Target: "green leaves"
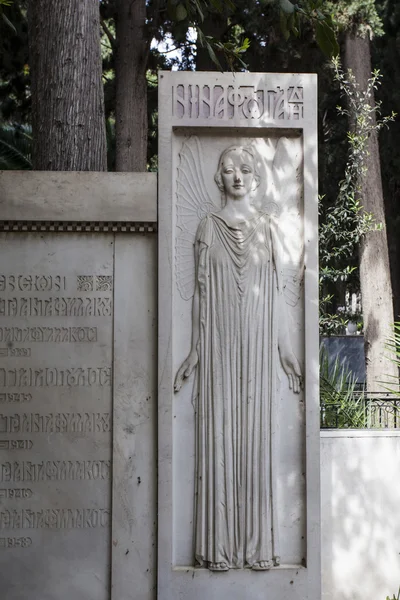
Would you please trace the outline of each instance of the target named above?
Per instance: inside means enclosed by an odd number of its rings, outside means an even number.
[[[241,68],[247,68],[247,64],[243,61],[242,56],[250,46],[249,38],[246,38],[242,41],[228,42],[224,42],[211,36],[205,35],[202,28],[204,20],[215,15],[222,15],[228,18],[235,10],[235,3],[231,0],[167,0],[167,12],[170,19],[176,23],[176,31],[179,27],[184,37],[187,29],[192,28],[196,29],[199,45],[206,49],[211,59],[218,69],[222,71],[222,56],[228,65],[229,69],[233,71],[238,66]]]
[[[314,27],[317,44],[325,55],[330,58],[339,54],[339,46],[336,37],[335,29],[331,14],[327,11],[323,0],[299,0],[299,4],[294,4],[289,0],[277,0],[280,8],[280,22],[281,30],[285,39],[288,40],[291,34],[298,37],[301,29],[301,21],[309,22]]]
[[[329,15],[324,18],[317,20],[315,33],[316,35],[316,40],[320,48],[324,53],[327,57],[337,56],[339,53],[339,45],[337,41],[333,26],[332,17]]]
[[[221,63],[217,56],[216,52],[218,52],[225,57],[229,67],[233,71],[235,64],[239,63],[243,68],[247,68],[246,64],[242,59],[240,55],[246,52],[250,45],[249,39],[245,38],[240,45],[229,42],[224,43],[211,36],[205,36],[200,28],[197,28],[198,40],[201,46],[207,49],[211,59],[219,70],[223,71]]]
[[[342,364],[338,356],[332,364],[329,364],[328,355],[324,347],[321,347],[320,354],[320,393],[321,415],[321,426],[325,428],[363,428],[366,424],[366,415],[365,396],[363,392],[356,392],[357,382],[354,375],[346,364]]]
[[[339,183],[338,193],[335,203],[323,212],[319,230],[320,236],[320,286],[322,295],[327,283],[340,281],[347,282],[354,277],[354,268],[350,265],[357,252],[358,246],[363,236],[370,231],[382,230],[382,224],[376,222],[373,214],[363,211],[360,199],[360,188],[362,177],[366,170],[365,160],[368,155],[368,141],[371,133],[378,130],[393,119],[393,115],[378,119],[380,107],[379,103],[371,104],[372,91],[380,84],[380,74],[376,71],[371,74],[366,90],[362,91],[351,71],[344,72],[341,67],[339,57],[332,59],[335,79],[338,83],[342,96],[346,96],[346,109],[338,108],[338,113],[343,116],[350,117],[354,127],[347,135],[349,151],[343,179]],[[327,315],[326,309],[320,319],[321,329],[326,329],[330,317],[332,323],[332,315]],[[345,260],[347,265],[343,267]]]
[[[187,18],[188,14],[187,10],[183,4],[178,4],[176,8],[176,20],[179,21],[183,21]]]
[[[5,170],[17,169],[19,170],[32,169],[31,155],[32,153],[32,136],[30,126],[25,126],[10,124],[4,124],[0,126],[0,169]]]
[[[282,11],[288,14],[290,14],[294,13],[295,9],[295,7],[290,0],[279,0],[280,7]]]
[[[13,4],[12,0],[0,0],[0,14],[2,19],[7,26],[12,30],[14,34],[17,34],[17,31],[14,25],[9,19],[5,13],[3,9],[3,7],[8,7],[12,5]]]

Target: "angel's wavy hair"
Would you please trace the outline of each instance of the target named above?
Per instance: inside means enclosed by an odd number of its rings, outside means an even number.
[[[252,160],[254,167],[253,175],[256,183],[253,193],[258,186],[259,186],[261,178],[260,174],[257,170],[256,161],[256,157],[254,149],[248,145],[244,146],[238,145],[232,145],[225,149],[221,154],[219,159],[217,172],[215,174],[214,179],[221,193],[223,204],[225,204],[226,200],[225,194],[225,190],[222,178],[222,166],[224,159],[229,152],[240,150],[249,154]]]

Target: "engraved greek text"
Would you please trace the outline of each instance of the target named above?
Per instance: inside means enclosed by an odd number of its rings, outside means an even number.
[[[10,369],[0,368],[0,387],[60,387],[67,386],[74,387],[97,386],[111,386],[111,367],[81,367],[65,369],[47,367],[45,368],[26,368]]]
[[[42,274],[36,275],[8,275],[0,274],[0,291],[22,291],[29,292],[34,291],[38,292],[59,291],[66,291],[66,277],[58,275],[46,275]]]
[[[15,462],[6,462],[0,464],[0,481],[4,483],[15,482],[32,482],[55,481],[78,480],[109,480],[111,475],[111,460],[77,460],[75,461],[42,461],[37,463],[33,463],[29,461]]]
[[[38,413],[21,413],[23,414],[6,415],[0,414],[0,433],[102,433],[111,431],[111,417],[110,413],[52,413],[43,415]]]
[[[22,328],[18,327],[0,327],[0,342],[7,343],[22,343],[26,342],[30,343],[34,342],[49,343],[76,343],[83,342],[92,343],[97,342],[97,327],[26,327]],[[0,348],[0,356],[7,356],[7,353],[3,354],[1,352],[9,348],[4,349]]]
[[[0,511],[0,530],[13,529],[84,529],[91,528],[108,527],[110,523],[110,509],[66,509],[46,509],[38,510],[22,509],[6,510]]]
[[[15,297],[6,299],[0,298],[0,316],[15,317],[26,317],[30,316],[41,317],[85,317],[92,316],[103,317],[112,315],[112,301],[110,297],[98,297],[51,297],[47,298],[29,297]]]
[[[251,120],[264,118],[278,120],[299,120],[304,118],[304,101],[303,86],[291,86],[284,88],[278,86],[273,89],[257,89],[253,86],[213,85],[180,84],[172,88],[172,112],[175,117],[179,118],[224,120],[237,118]]]

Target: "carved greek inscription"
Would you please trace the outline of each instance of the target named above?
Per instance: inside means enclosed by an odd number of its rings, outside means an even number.
[[[48,367],[46,368],[26,368],[10,369],[0,368],[0,387],[61,387],[65,386],[74,387],[99,386],[111,386],[111,367],[81,367],[65,369]]]
[[[255,90],[254,86],[231,86],[225,87],[221,85],[210,86],[208,85],[194,85],[190,84],[186,85],[181,84],[173,88],[173,114],[180,118],[187,117],[195,119],[202,118],[231,119],[237,117],[243,119],[259,119],[262,115],[264,111],[264,90]]]
[[[34,443],[30,440],[0,440],[0,450],[28,450],[32,449]]]
[[[172,87],[172,114],[179,118],[224,120],[237,118],[251,120],[257,120],[264,116],[270,119],[300,120],[304,118],[304,107],[303,86],[291,86],[287,88],[278,87],[266,90],[257,89],[253,86],[235,86],[180,84]]]
[[[0,393],[0,404],[9,403],[20,403],[31,402],[32,400],[32,395],[29,393]]]
[[[0,316],[15,317],[27,317],[31,316],[36,317],[85,317],[92,316],[103,317],[112,315],[112,300],[108,297],[52,297],[48,298],[28,297],[15,297],[6,299],[0,298]]]
[[[108,527],[110,523],[110,509],[65,509],[46,509],[38,510],[22,509],[6,510],[0,511],[0,530],[13,529],[83,529],[104,527]]]
[[[32,539],[29,537],[0,537],[0,549],[21,548],[29,548],[32,544]]]
[[[28,499],[32,497],[33,493],[31,489],[22,488],[20,489],[0,489],[0,499]]]
[[[13,291],[36,292],[65,291],[66,289],[66,277],[58,275],[43,275],[45,274],[33,275],[28,274],[22,275],[6,275],[0,274],[0,291]]]
[[[84,326],[81,327],[0,327],[0,342],[9,343],[21,343],[25,342],[32,343],[81,343],[79,342],[92,343],[97,342],[97,327],[88,327]],[[0,356],[2,356],[2,351],[7,349],[0,348]],[[7,352],[3,354],[7,357]]]
[[[33,463],[29,461],[13,462],[7,462],[0,464],[0,481],[4,483],[61,481],[74,480],[109,480],[111,476],[111,460],[77,460],[75,461],[42,461],[37,463]]]
[[[113,283],[113,277],[108,275],[77,275],[77,290],[86,292],[95,291],[104,291],[102,292],[112,291]]]
[[[52,413],[43,415],[38,413],[21,413],[23,414],[6,415],[0,414],[0,433],[101,433],[110,432],[111,428],[111,417],[110,413]]]

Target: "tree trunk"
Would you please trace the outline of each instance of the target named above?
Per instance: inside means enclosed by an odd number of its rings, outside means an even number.
[[[147,141],[148,127],[147,104],[147,86],[146,73],[150,41],[147,37],[145,29],[146,19],[146,0],[117,0],[116,33],[117,40],[116,71],[116,171],[146,171],[147,165]]]
[[[106,143],[100,43],[99,0],[30,0],[29,11],[30,63],[32,78],[32,118],[34,149],[34,168],[41,170],[106,170]]]
[[[367,383],[368,391],[375,392],[383,390],[382,382],[398,378],[397,369],[390,360],[385,346],[393,330],[393,303],[385,219],[384,203],[381,176],[378,136],[375,130],[370,135],[368,146],[368,154],[365,161],[367,170],[361,181],[361,200],[363,208],[367,213],[372,213],[377,223],[381,223],[384,227],[382,231],[370,231],[364,236],[360,246],[360,278],[364,331]],[[345,41],[345,66],[352,71],[360,87],[364,92],[371,74],[370,39],[347,33]],[[373,96],[370,104],[374,103]]]

